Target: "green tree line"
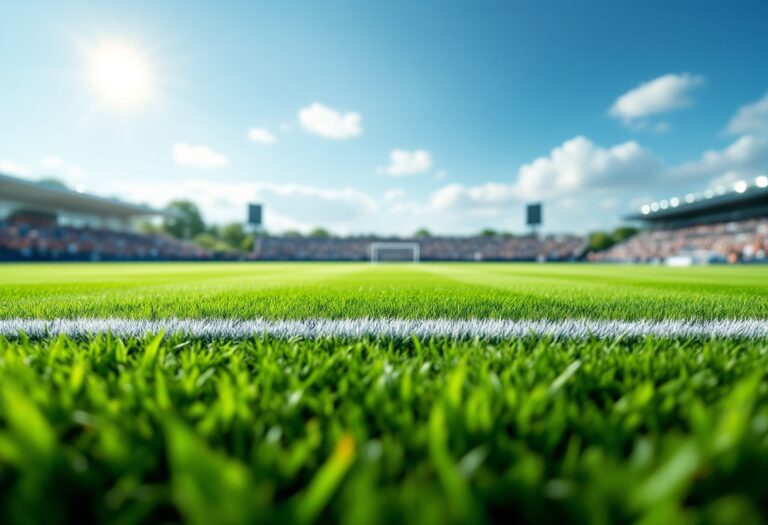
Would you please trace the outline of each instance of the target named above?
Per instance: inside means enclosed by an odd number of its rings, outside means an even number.
[[[634,227],[625,226],[617,228],[611,232],[601,231],[597,231],[589,233],[589,247],[590,251],[602,251],[610,248],[616,244],[624,241],[638,233],[640,229]]]

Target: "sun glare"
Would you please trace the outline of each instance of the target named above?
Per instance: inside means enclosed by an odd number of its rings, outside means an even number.
[[[136,49],[126,45],[113,43],[100,46],[90,51],[90,79],[99,96],[106,102],[112,105],[124,107],[129,106],[134,106],[146,100],[151,95],[151,74],[148,62],[142,54]]]

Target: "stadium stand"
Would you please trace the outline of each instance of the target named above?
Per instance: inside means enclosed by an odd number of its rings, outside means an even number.
[[[61,184],[42,181],[33,181],[0,174],[0,221],[45,224],[55,223],[61,226],[119,231],[135,231],[139,222],[148,218],[161,216],[167,213],[144,205],[131,204],[114,198],[107,198],[72,190]]]
[[[630,262],[676,262],[685,260],[689,263],[746,262],[768,262],[765,255],[768,250],[768,178],[762,176],[756,178],[753,182],[739,181],[729,187],[721,186],[696,195],[689,194],[682,198],[673,198],[647,204],[641,207],[639,214],[630,215],[626,219],[643,221],[648,229],[603,252],[589,254],[588,259],[595,261]]]
[[[165,235],[153,235],[86,228],[77,228],[52,225],[41,227],[25,223],[4,224],[0,222],[0,260],[22,261],[41,260],[64,261],[108,261],[131,260],[192,260],[209,259],[213,256],[208,252],[190,243],[180,241]]]
[[[257,252],[245,255],[218,253],[214,254],[188,242],[181,241],[165,235],[122,232],[85,228],[76,228],[53,225],[42,227],[24,223],[6,224],[0,223],[0,260],[31,261],[36,260],[81,261],[160,260],[227,260],[238,259],[280,261],[368,261],[370,257],[370,243],[378,241],[402,241],[398,238],[359,237],[322,239],[279,237],[262,237],[257,243]],[[509,238],[449,237],[409,240],[421,244],[421,260],[440,261],[573,261],[581,259],[586,250],[585,238],[573,236],[557,236],[538,239],[526,237]]]
[[[531,261],[539,260],[558,261],[574,261],[582,257],[586,251],[586,239],[579,236],[562,235],[541,237],[451,237],[405,238],[355,237],[322,239],[281,237],[265,237],[258,240],[254,252],[254,258],[262,260],[351,261],[366,261],[370,259],[370,243],[375,242],[418,242],[420,249],[420,259],[428,261]]]
[[[66,260],[71,261],[104,260],[177,260],[210,258],[211,254],[190,243],[180,241],[165,235],[143,234],[136,231],[138,222],[149,217],[165,215],[164,211],[71,190],[62,185],[27,180],[0,174],[0,260]]]
[[[590,254],[590,260],[597,261],[628,262],[663,262],[675,257],[690,257],[691,262],[705,263],[726,262],[768,262],[765,257],[768,250],[768,218],[709,224],[677,228],[645,231],[603,252]]]

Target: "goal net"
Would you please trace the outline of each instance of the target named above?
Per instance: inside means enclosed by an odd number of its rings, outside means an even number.
[[[420,259],[420,247],[418,242],[374,242],[370,244],[370,259],[372,264],[384,262],[407,262],[418,263]]]

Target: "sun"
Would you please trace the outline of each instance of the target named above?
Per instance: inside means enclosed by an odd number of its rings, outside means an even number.
[[[135,106],[145,101],[150,97],[152,84],[151,71],[148,60],[138,49],[122,43],[108,43],[89,50],[89,75],[92,86],[102,100],[111,105],[122,107]]]

